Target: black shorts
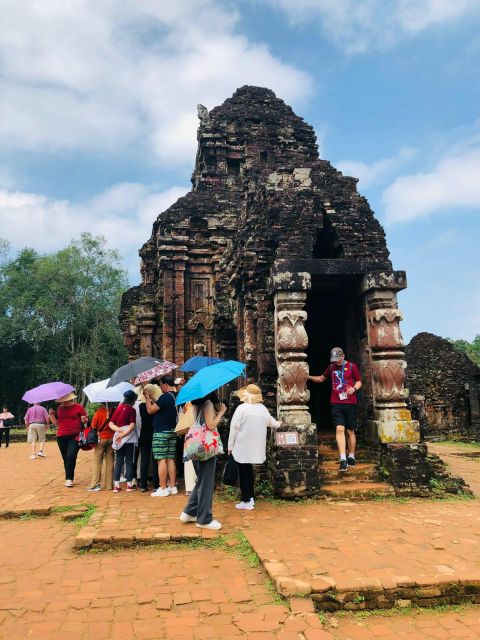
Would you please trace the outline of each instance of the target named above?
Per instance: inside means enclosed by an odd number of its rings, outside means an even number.
[[[341,425],[350,430],[355,431],[357,427],[356,412],[357,408],[357,404],[331,404],[331,416],[334,427]]]

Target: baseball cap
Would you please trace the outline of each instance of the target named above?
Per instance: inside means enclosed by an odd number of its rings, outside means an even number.
[[[331,351],[330,358],[330,362],[337,362],[343,355],[344,357],[344,353],[342,349],[338,347],[334,347]]]

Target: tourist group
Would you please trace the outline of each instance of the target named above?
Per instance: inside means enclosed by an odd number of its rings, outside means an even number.
[[[32,445],[31,460],[45,456],[46,431],[50,424],[57,428],[57,443],[64,462],[66,487],[73,488],[77,456],[80,450],[92,450],[92,479],[87,491],[111,490],[115,493],[139,491],[146,494],[151,481],[153,487],[152,498],[165,498],[178,493],[177,470],[183,473],[188,500],[180,516],[182,523],[195,522],[199,528],[220,529],[222,524],[213,519],[212,510],[217,456],[225,452],[217,427],[228,409],[221,399],[224,386],[243,375],[245,364],[197,355],[182,366],[182,372],[188,379],[173,376],[176,364],[145,357],[121,367],[110,379],[84,388],[85,395],[99,405],[90,421],[83,405],[79,403],[72,387],[59,396],[69,385],[50,383],[28,391],[23,398],[32,403],[25,416],[28,438]],[[264,405],[261,389],[256,384],[248,384],[235,393],[238,403],[230,421],[228,440],[228,470],[237,474],[242,500],[235,505],[238,510],[254,510],[254,465],[263,463],[266,458],[267,427],[278,428],[281,424],[272,417]],[[52,395],[57,395],[54,406],[47,410],[42,403],[53,400]]]

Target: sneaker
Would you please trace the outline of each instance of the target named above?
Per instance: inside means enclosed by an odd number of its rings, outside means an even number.
[[[178,494],[178,488],[175,486],[171,487],[168,487],[168,490],[171,495],[174,495]]]
[[[216,520],[212,520],[210,523],[206,524],[201,524],[197,522],[196,521],[196,526],[200,528],[214,530],[220,530],[222,527],[221,523]]]
[[[140,492],[141,491],[142,492],[146,492],[149,490],[146,488],[141,488]]]
[[[39,451],[37,455],[39,457],[46,457],[46,455],[43,451]]]
[[[113,493],[117,493],[121,492],[121,488],[119,486],[115,486],[113,489]]]
[[[179,517],[180,521],[184,523],[192,522],[196,522],[197,519],[196,516],[192,516],[184,512],[182,512]]]
[[[339,472],[346,472],[348,468],[348,464],[346,459],[344,460],[340,460],[339,468]]]
[[[126,492],[131,492],[136,490],[136,486],[135,485],[131,485],[127,484]]]
[[[37,456],[34,454],[33,453],[30,457],[31,460],[36,459]]]
[[[355,458],[351,456],[350,455],[347,459],[347,464],[350,468],[351,467],[355,466],[356,462]]]
[[[87,489],[88,492],[96,492],[101,490],[101,486],[98,484],[94,486]]]
[[[240,510],[252,510],[254,509],[254,505],[251,501],[247,502],[242,502],[236,504],[235,507]]]
[[[66,480],[65,482],[65,486],[69,488],[72,488],[73,486],[73,481],[71,480]]]
[[[163,489],[160,487],[155,491],[151,493],[151,496],[154,497],[168,497],[170,494],[169,488]]]
[[[120,479],[120,482],[127,482],[127,478],[126,477],[122,475]]]

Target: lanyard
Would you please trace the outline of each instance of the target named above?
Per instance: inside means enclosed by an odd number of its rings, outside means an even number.
[[[343,388],[344,380],[344,376],[346,365],[346,360],[342,365],[341,373],[336,370],[336,374],[339,381],[338,389],[342,389]]]

